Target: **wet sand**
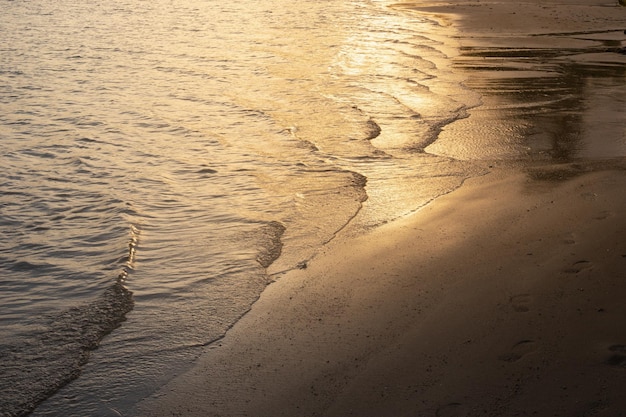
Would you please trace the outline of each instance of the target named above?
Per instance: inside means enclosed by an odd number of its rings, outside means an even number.
[[[560,182],[558,173],[542,170],[529,175],[498,172],[470,180],[460,189],[439,199],[409,218],[390,224],[354,241],[333,243],[305,269],[288,274],[269,287],[251,311],[187,373],[164,388],[160,396],[147,402],[143,416],[314,416],[355,416],[586,415],[617,416],[626,406],[623,388],[626,377],[626,258],[626,220],[622,214],[626,203],[626,171],[589,172]]]
[[[196,365],[139,406],[141,416],[509,416],[620,416],[626,409],[623,387],[626,380],[626,221],[626,158],[620,158],[516,164],[493,164],[488,175],[467,180],[460,189],[439,198],[412,215],[353,239],[338,237],[304,268],[279,275],[249,312],[220,341],[210,346]],[[522,33],[535,33],[547,26],[553,31],[612,29],[623,10],[609,5],[567,7],[555,1],[537,1],[525,4],[523,9],[537,18],[516,26],[506,20],[513,2],[492,3],[472,1],[452,6],[434,2],[428,13],[446,13],[444,19],[461,28],[472,42],[494,42],[495,35],[514,29]],[[486,21],[501,25],[485,33]],[[623,135],[623,126],[616,126],[615,135]],[[549,18],[556,11],[559,27]],[[603,57],[615,52],[600,51]]]

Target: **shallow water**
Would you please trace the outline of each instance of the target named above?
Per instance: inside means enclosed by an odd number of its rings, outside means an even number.
[[[354,218],[367,198],[368,212],[356,228],[361,230],[410,212],[434,197],[455,188],[474,168],[419,152],[435,138],[439,127],[461,116],[468,104],[453,97],[454,82],[440,77],[436,61],[446,59],[439,42],[426,35],[433,22],[394,12],[381,2],[330,2],[295,5],[287,2],[135,1],[86,3],[66,0],[58,2],[4,2],[1,28],[4,40],[0,61],[2,161],[2,240],[0,267],[2,271],[2,411],[8,416],[28,409],[71,380],[75,381],[39,407],[35,415],[104,415],[129,410],[136,399],[148,393],[196,356],[200,347],[220,337],[246,310],[272,278],[265,269],[271,265],[273,273],[297,267]],[[98,350],[92,351],[111,330]]]
[[[52,394],[34,411],[33,416],[99,416],[132,415],[134,404],[183,369],[210,343],[216,340],[246,312],[267,284],[288,270],[304,266],[317,250],[339,233],[356,234],[414,211],[429,201],[458,187],[468,177],[481,174],[492,160],[534,160],[545,153],[546,126],[558,125],[563,103],[583,103],[572,109],[578,126],[623,124],[622,112],[594,114],[592,103],[623,103],[620,74],[596,75],[578,71],[577,86],[549,87],[549,98],[540,100],[544,75],[534,80],[525,99],[516,101],[504,81],[481,86],[479,76],[462,85],[471,69],[451,66],[456,45],[434,19],[390,7],[388,1],[334,1],[300,3],[261,0],[227,3],[211,0],[94,2],[4,1],[0,27],[5,42],[0,47],[0,137],[2,141],[0,215],[0,304],[0,416],[21,415]],[[593,145],[572,148],[570,158],[591,155]],[[528,142],[528,131],[536,131],[535,144]]]
[[[625,37],[622,30],[607,29],[589,32],[556,33],[552,35],[502,36],[492,39],[488,36],[463,41],[467,44],[455,61],[455,67],[468,74],[464,85],[481,94],[482,105],[471,110],[471,116],[450,126],[427,151],[467,160],[518,160],[524,162],[559,163],[620,158],[626,155],[626,114],[623,110],[626,103],[626,56],[624,52]],[[463,140],[469,136],[475,139]]]

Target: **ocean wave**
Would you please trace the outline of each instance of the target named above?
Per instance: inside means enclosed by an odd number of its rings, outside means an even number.
[[[102,338],[116,328],[124,320],[126,315],[133,307],[132,293],[118,281],[105,290],[96,300],[81,306],[71,308],[50,317],[40,331],[30,334],[26,337],[0,343],[0,373],[2,377],[0,381],[0,408],[3,416],[12,417],[25,416],[41,402],[67,383],[78,377],[82,366],[87,362],[90,352],[97,348]]]

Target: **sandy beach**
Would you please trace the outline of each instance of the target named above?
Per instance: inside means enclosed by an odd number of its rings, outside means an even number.
[[[357,238],[337,237],[303,268],[280,274],[243,318],[221,340],[208,347],[195,366],[177,377],[140,405],[139,415],[147,417],[194,416],[613,416],[626,415],[626,304],[623,300],[626,293],[626,158],[602,158],[562,161],[541,161],[532,163],[488,164],[488,174],[468,179],[458,190],[437,199],[411,215],[383,226]],[[626,39],[617,29],[626,23],[626,9],[608,2],[574,0],[566,1],[494,2],[474,0],[461,3],[434,2],[416,11],[432,14],[465,35],[457,40],[461,46],[521,45],[532,35],[536,44],[571,43],[571,37],[534,37],[538,33],[611,32],[614,42],[571,59],[621,63],[619,51]],[[620,142],[626,140],[623,124],[612,130]],[[579,46],[583,51],[589,41],[581,38]],[[401,7],[417,8],[414,4],[403,3]]]
[[[186,374],[171,383],[145,405],[143,416],[314,416],[390,416],[413,415],[448,416],[493,415],[617,416],[626,408],[623,387],[626,377],[626,306],[622,300],[626,286],[625,203],[626,171],[588,173],[564,182],[536,181],[527,176],[493,173],[470,181],[459,190],[439,199],[415,215],[386,226],[355,241],[334,243],[304,270],[290,273],[269,287],[250,312]]]

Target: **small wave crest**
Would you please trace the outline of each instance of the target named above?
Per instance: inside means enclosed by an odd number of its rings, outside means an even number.
[[[134,265],[136,254],[137,247],[140,233],[138,228],[131,224],[130,231],[130,235],[128,245],[128,251],[125,264],[122,269],[121,273],[118,277],[118,281],[123,282],[126,280],[131,270],[134,269]]]
[[[3,394],[0,399],[0,408],[3,412],[3,416],[17,417],[26,415],[42,401],[66,384],[79,376],[81,367],[88,361],[89,352],[97,348],[102,338],[116,328],[125,320],[125,316],[133,307],[132,293],[118,280],[104,291],[102,295],[90,303],[71,308],[57,315],[50,317],[48,323],[39,333],[31,335],[25,339],[0,344],[3,359],[0,363],[0,374],[4,376],[0,381],[0,390]]]
[[[283,245],[281,238],[285,231],[284,225],[277,221],[271,221],[261,229],[261,238],[262,242],[257,259],[258,263],[265,268],[268,268],[281,254]]]
[[[126,314],[133,309],[134,304],[132,292],[123,285],[133,267],[138,241],[139,229],[131,225],[128,247],[124,265],[115,282],[108,287],[94,300],[65,310],[59,313],[49,313],[37,329],[0,343],[0,390],[3,394],[0,398],[0,408],[3,416],[17,417],[27,415],[42,401],[79,376],[82,367],[87,363],[90,352],[98,347],[102,338],[119,326],[125,319]],[[20,262],[17,266],[26,267],[27,262]]]

